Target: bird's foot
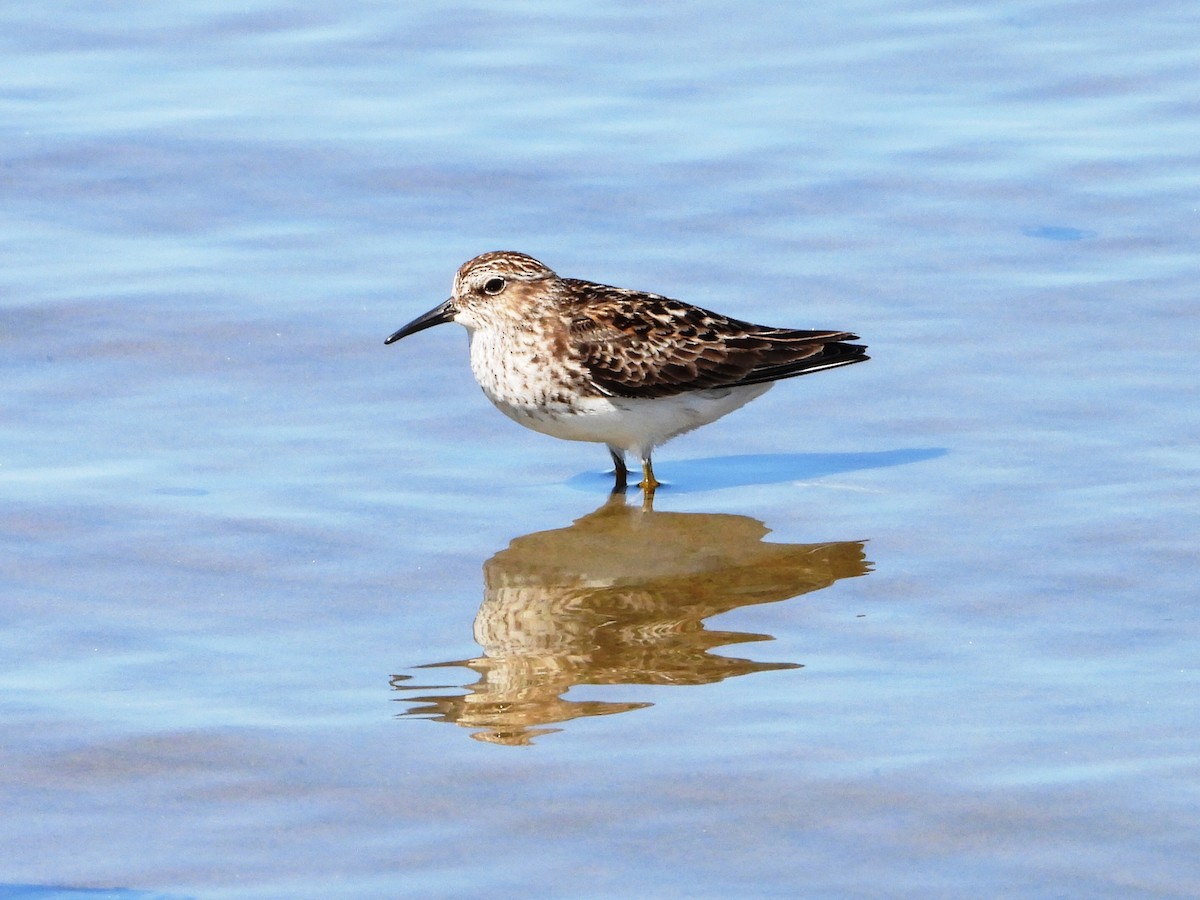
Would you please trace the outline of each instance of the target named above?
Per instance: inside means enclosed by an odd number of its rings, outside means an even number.
[[[638,485],[642,490],[648,494],[653,494],[656,488],[660,486],[660,482],[655,478],[650,460],[647,459],[643,461],[643,479]]]

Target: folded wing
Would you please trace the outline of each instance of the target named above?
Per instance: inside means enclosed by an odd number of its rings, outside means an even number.
[[[598,390],[611,397],[650,398],[669,396],[689,391],[757,384],[865,361],[866,346],[848,343],[859,338],[850,332],[770,328],[735,319],[665,297],[572,280],[579,297],[569,327],[569,343]]]

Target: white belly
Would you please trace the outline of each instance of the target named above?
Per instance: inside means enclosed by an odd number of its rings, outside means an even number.
[[[603,443],[645,457],[655,447],[677,436],[714,421],[733,411],[766,392],[773,385],[767,384],[695,392],[663,398],[646,399],[586,398],[571,404],[551,403],[540,405],[515,404],[507,400],[489,396],[497,407],[515,421],[533,430],[566,440]]]
[[[562,439],[599,443],[647,457],[652,449],[672,438],[719,419],[768,391],[772,383],[697,391],[662,398],[636,399],[582,396],[574,386],[586,377],[580,370],[571,368],[521,331],[510,334],[502,342],[494,334],[477,331],[471,334],[471,366],[477,381],[492,403],[511,419],[533,430]]]

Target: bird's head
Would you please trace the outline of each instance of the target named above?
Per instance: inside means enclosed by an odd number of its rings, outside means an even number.
[[[390,344],[412,334],[445,322],[455,321],[472,330],[509,319],[519,320],[526,317],[539,287],[545,282],[558,279],[556,274],[541,262],[525,254],[511,251],[493,251],[476,257],[461,266],[455,277],[452,296],[440,305],[418,317],[392,334],[384,343]]]

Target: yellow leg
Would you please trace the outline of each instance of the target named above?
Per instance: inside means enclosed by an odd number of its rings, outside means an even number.
[[[642,460],[643,472],[643,480],[639,485],[646,493],[651,494],[660,484],[655,477],[652,468],[651,460],[648,456]]]

